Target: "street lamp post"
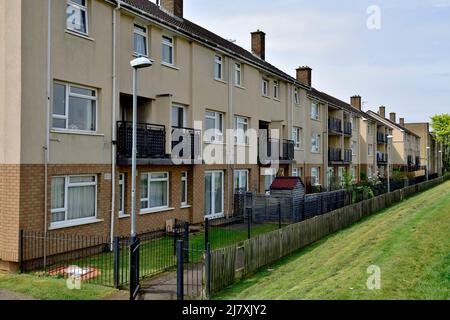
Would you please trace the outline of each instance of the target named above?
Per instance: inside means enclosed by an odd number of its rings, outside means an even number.
[[[392,192],[391,191],[390,173],[391,154],[390,153],[391,145],[393,137],[392,135],[388,135],[387,137],[388,141],[388,152],[387,171],[388,189],[388,193]]]
[[[427,156],[426,169],[426,179],[428,182],[429,178],[429,171],[430,163],[429,165],[430,155],[430,147],[428,147],[426,148],[427,152]]]
[[[131,224],[131,243],[134,244],[137,240],[136,217],[136,190],[137,168],[137,74],[139,69],[147,68],[152,66],[152,62],[148,58],[140,57],[135,59],[130,62],[133,72],[133,81],[132,85],[133,95],[133,114],[132,131],[133,129],[132,138],[132,183]]]

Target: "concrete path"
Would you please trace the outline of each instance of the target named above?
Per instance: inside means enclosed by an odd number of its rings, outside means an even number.
[[[0,287],[0,301],[13,300],[37,300],[33,298],[25,295],[12,292],[5,289],[1,289]]]

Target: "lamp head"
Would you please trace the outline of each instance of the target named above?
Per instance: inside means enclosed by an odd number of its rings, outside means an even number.
[[[130,62],[131,67],[138,69],[146,68],[152,66],[152,63],[148,58],[144,57],[138,57]]]

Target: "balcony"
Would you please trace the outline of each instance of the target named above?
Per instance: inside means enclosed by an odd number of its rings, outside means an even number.
[[[329,163],[341,163],[343,162],[342,155],[342,149],[333,148],[329,148],[328,156],[329,160]]]
[[[377,134],[377,143],[380,144],[386,144],[388,143],[388,139],[386,134],[379,132]]]
[[[269,138],[267,142],[267,159],[264,159],[264,155],[261,154],[262,150],[260,149],[259,157],[261,162],[273,161],[278,160],[282,162],[287,162],[291,163],[294,162],[295,152],[295,142],[291,140],[281,140],[277,139]],[[279,155],[278,159],[275,159],[275,152],[272,152],[272,150],[276,150],[279,149]],[[281,144],[281,149],[280,147]]]
[[[342,134],[342,121],[336,118],[330,117],[328,120],[328,124],[329,134]]]
[[[344,122],[344,134],[347,136],[352,136],[353,132],[352,123],[348,122]]]
[[[353,151],[351,149],[348,149],[344,150],[344,163],[349,164],[351,164],[353,160]]]
[[[172,127],[172,158],[188,161],[193,161],[201,159],[202,151],[201,145],[202,139],[202,131],[198,130],[187,128]]]
[[[386,165],[388,162],[388,156],[387,154],[378,152],[377,155],[377,163],[380,165]]]

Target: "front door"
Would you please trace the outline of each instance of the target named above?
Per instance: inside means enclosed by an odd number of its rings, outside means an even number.
[[[205,174],[205,218],[215,218],[224,216],[224,171],[206,171]]]

